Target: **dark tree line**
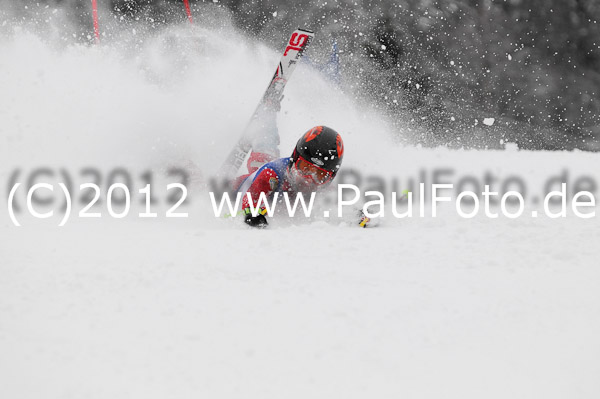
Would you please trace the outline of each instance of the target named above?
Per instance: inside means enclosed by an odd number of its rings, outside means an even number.
[[[277,33],[301,25],[308,25],[326,38],[335,38],[343,51],[341,59],[345,76],[351,77],[356,93],[366,93],[385,107],[401,129],[414,131],[410,140],[427,144],[449,144],[459,146],[499,146],[501,141],[513,141],[525,148],[592,148],[599,138],[593,136],[594,127],[599,125],[600,61],[600,3],[594,0],[497,0],[299,1],[293,2],[224,0],[223,4],[231,9],[239,27],[267,39]],[[496,121],[492,127],[481,124],[484,117],[494,117]]]
[[[366,97],[380,105],[397,126],[401,140],[421,144],[500,148],[504,142],[517,142],[521,148],[546,149],[573,148],[600,149],[600,102],[600,2],[593,0],[299,0],[291,2],[272,0],[189,0],[199,24],[205,23],[202,17],[215,10],[226,13],[238,29],[278,47],[292,29],[302,26],[315,30],[318,38],[311,53],[317,61],[326,62],[333,40],[339,46],[343,89],[358,97]],[[110,0],[110,10],[124,23],[151,21],[153,27],[186,20],[181,0]],[[46,2],[71,6],[90,25],[88,1],[54,0]],[[483,125],[483,118],[495,118],[493,126]]]

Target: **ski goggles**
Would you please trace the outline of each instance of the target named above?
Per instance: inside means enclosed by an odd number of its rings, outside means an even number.
[[[315,183],[321,185],[331,181],[334,175],[333,173],[329,171],[319,167],[309,162],[302,157],[298,155],[298,158],[295,163],[295,168],[301,176],[307,179],[311,180]]]

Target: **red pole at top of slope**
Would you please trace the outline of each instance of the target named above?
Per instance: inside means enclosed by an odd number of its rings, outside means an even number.
[[[190,6],[189,1],[190,0],[183,0],[187,15],[189,20],[191,24],[193,24],[193,20]]]
[[[92,0],[92,11],[94,30],[95,40],[96,44],[98,44],[100,40],[99,30],[98,17],[97,0]]]

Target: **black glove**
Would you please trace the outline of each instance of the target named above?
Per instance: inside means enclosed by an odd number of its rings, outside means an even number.
[[[250,214],[245,215],[245,223],[250,226],[252,227],[263,228],[267,227],[268,223],[264,215],[258,214],[258,215],[254,217]]]

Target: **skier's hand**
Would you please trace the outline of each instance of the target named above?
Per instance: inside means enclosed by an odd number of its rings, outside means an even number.
[[[268,223],[265,217],[265,216],[260,214],[254,217],[250,214],[245,215],[245,223],[250,226],[252,227],[263,228],[267,227]]]

